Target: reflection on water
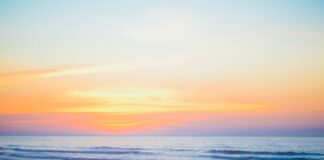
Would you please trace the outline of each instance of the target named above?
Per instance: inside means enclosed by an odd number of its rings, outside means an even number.
[[[265,160],[283,160],[316,159],[324,159],[324,138],[296,138],[252,137],[124,137],[84,136],[48,137],[44,137],[2,136],[0,139],[0,159],[14,159],[21,160],[19,159],[68,160],[114,160],[119,159],[123,160],[142,159],[146,160],[161,159],[182,159],[186,160],[199,159],[213,160],[213,159],[236,160],[246,159]]]

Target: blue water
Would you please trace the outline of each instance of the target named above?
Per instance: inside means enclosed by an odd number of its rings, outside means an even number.
[[[20,136],[0,136],[0,160],[24,160],[28,159],[35,160],[143,160],[213,160],[217,159],[230,160],[243,160],[247,159],[256,160],[289,160],[324,159],[324,138],[310,138],[302,137],[298,138],[276,137],[120,137],[98,136],[66,136],[52,137],[48,136],[40,137],[32,136],[28,137]]]

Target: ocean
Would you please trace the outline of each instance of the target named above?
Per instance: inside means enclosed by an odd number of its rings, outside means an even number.
[[[179,137],[129,136],[0,136],[0,160],[24,160],[28,159],[35,160],[218,160],[216,159],[225,160],[297,160],[320,159],[324,159],[324,138],[312,137]]]

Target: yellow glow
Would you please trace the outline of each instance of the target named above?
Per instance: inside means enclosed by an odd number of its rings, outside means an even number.
[[[74,96],[88,97],[97,98],[112,98],[116,99],[125,98],[140,98],[157,97],[161,97],[159,98],[166,97],[170,97],[176,94],[174,90],[162,89],[135,89],[131,90],[128,90],[124,92],[120,92],[100,91],[72,91],[68,93]]]
[[[103,104],[89,107],[80,107],[63,110],[66,112],[71,112],[75,111],[80,112],[101,112],[124,113],[154,113],[159,112],[182,111],[210,111],[214,112],[219,111],[257,111],[268,110],[270,106],[265,104],[249,104],[230,102],[220,102],[206,103],[192,102],[190,103],[185,101],[182,95],[179,91],[164,89],[137,89],[133,90],[129,90],[121,92],[103,91],[74,91],[68,92],[69,96],[90,99],[95,99],[103,102]]]

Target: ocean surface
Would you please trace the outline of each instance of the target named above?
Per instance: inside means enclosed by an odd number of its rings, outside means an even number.
[[[117,136],[59,136],[55,137],[47,136],[40,137],[34,136],[0,136],[0,160],[23,160],[27,159],[36,160],[214,160],[218,159],[229,160],[243,160],[247,159],[256,160],[296,160],[319,159],[324,159],[324,138],[314,138],[298,137],[300,138],[286,137],[139,137]]]

